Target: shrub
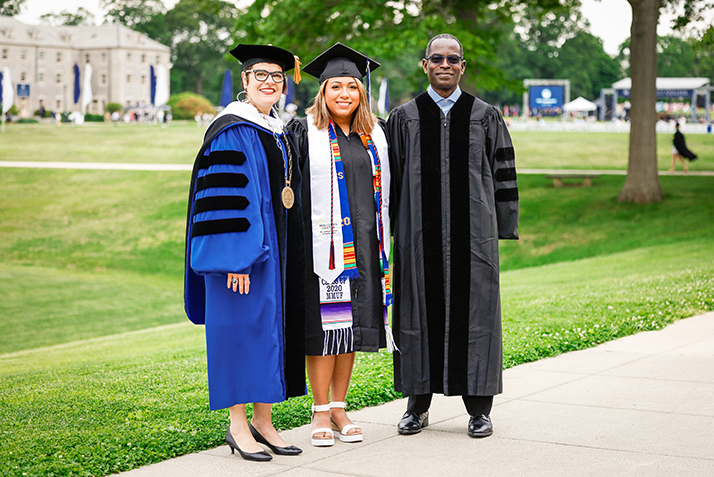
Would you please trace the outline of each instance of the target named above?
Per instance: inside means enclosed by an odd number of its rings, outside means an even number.
[[[111,102],[106,105],[105,110],[105,111],[110,113],[110,114],[116,111],[122,112],[123,108],[120,103]]]
[[[189,92],[184,92],[170,97],[168,104],[171,107],[173,119],[193,119],[199,111],[203,113],[215,114],[215,109],[208,99],[203,96]]]
[[[87,122],[103,122],[104,120],[103,116],[104,115],[87,113],[84,118],[86,123]]]
[[[13,122],[15,122],[19,124],[34,124],[39,123],[39,121],[35,119],[31,118],[21,118],[17,120]]]

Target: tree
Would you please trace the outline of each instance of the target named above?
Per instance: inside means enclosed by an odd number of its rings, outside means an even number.
[[[173,91],[186,91],[189,87],[198,94],[215,97],[217,102],[224,70],[231,65],[226,60],[226,54],[232,46],[231,34],[238,14],[237,8],[232,4],[218,0],[180,0],[165,16],[165,24],[172,37],[172,61],[173,65],[171,79]],[[205,85],[205,81],[211,84]]]
[[[665,6],[671,10],[681,7],[681,12],[675,21],[675,28],[683,28],[691,21],[701,18],[704,11],[712,7],[708,0],[628,0],[632,9],[632,17],[630,48],[632,89],[630,114],[631,124],[628,168],[626,180],[617,200],[638,203],[650,203],[662,200],[662,192],[657,171],[656,140],[656,113],[657,41],[656,28],[659,20],[660,8]]]
[[[165,45],[170,45],[172,37],[165,24],[165,8],[163,4],[160,0],[101,0],[100,4],[107,12],[105,16],[105,23],[116,23],[124,25],[134,30],[145,34],[151,38]]]
[[[601,89],[609,87],[620,78],[621,70],[619,63],[605,52],[602,40],[585,31],[580,31],[566,41],[558,51],[558,64],[561,77],[569,79],[571,83],[571,97],[583,96],[588,99],[598,97]]]
[[[689,77],[693,76],[693,69],[695,62],[695,54],[691,43],[675,36],[670,35],[658,38],[657,69],[659,77]]]
[[[691,42],[694,55],[694,76],[699,77],[703,77],[714,78],[714,26],[710,26],[703,32],[701,32],[701,38],[692,38]]]
[[[427,40],[436,34],[448,32],[458,37],[463,45],[465,58],[468,65],[462,85],[466,90],[497,90],[510,79],[496,66],[495,50],[504,31],[499,26],[517,12],[522,5],[533,4],[547,11],[561,7],[559,0],[507,0],[494,9],[490,0],[415,0],[395,1],[355,0],[350,2],[315,0],[256,0],[239,17],[236,23],[236,41],[255,43],[270,43],[301,53],[304,57],[312,58],[335,42],[340,41],[368,54],[379,61],[409,60],[400,67],[408,73],[401,79],[415,85],[424,80],[420,64],[410,58],[422,59]],[[566,9],[578,4],[580,0],[561,0]]]
[[[88,25],[93,25],[95,21],[92,13],[83,7],[79,7],[76,13],[72,13],[68,10],[64,10],[59,13],[48,13],[40,16],[40,22],[54,26],[65,25],[69,26]]]
[[[0,15],[9,16],[13,16],[19,14],[22,6],[26,0],[0,0]]]

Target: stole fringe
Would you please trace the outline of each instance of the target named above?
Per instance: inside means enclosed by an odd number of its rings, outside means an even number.
[[[352,327],[347,328],[324,330],[323,356],[330,355],[346,354],[350,352],[354,349],[354,336]]]

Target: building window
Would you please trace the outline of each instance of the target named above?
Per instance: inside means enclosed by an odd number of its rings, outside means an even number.
[[[22,60],[26,60],[27,56],[27,51],[23,49],[20,53],[20,59]]]
[[[62,60],[62,52],[57,52],[56,56],[57,60],[57,62],[61,62]]]
[[[147,62],[146,61],[146,55],[144,54],[142,54],[141,61],[143,63]]]
[[[42,84],[44,84],[45,78],[45,76],[43,72],[39,72],[41,73],[38,73],[38,82]]]
[[[143,75],[141,77],[141,83],[142,85],[146,84],[146,77],[147,76]]]
[[[85,62],[88,63],[90,62],[90,56],[89,54],[85,54]]]
[[[101,77],[101,84],[106,86],[107,80],[106,74],[102,74]]]
[[[160,63],[159,62],[159,60],[160,58],[158,54],[156,57],[156,64]]]
[[[21,72],[20,75],[20,81],[25,81],[26,79],[26,72]]]
[[[2,52],[2,59],[5,60],[8,58],[8,51],[7,49],[3,49]]]
[[[39,60],[44,60],[44,51],[40,50],[38,53]]]
[[[58,83],[58,84],[62,82],[62,75],[61,73],[57,73],[56,78],[56,83]]]
[[[127,81],[126,79],[127,84],[131,84],[132,80],[132,75],[127,75]]]
[[[61,104],[61,100],[58,99],[56,102],[56,108],[59,112],[62,109]]]
[[[131,61],[131,53],[129,53],[131,52],[127,53],[127,61]]]

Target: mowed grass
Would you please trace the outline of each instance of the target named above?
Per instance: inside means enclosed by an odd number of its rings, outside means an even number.
[[[0,138],[0,161],[34,161],[156,163],[191,164],[201,143],[205,128],[196,126],[193,122],[178,121],[167,128],[132,124],[107,125],[103,123],[87,123],[82,126],[55,126],[47,124],[27,125],[9,125],[5,135]],[[511,135],[516,149],[517,168],[572,169],[627,169],[629,134],[623,133],[549,132],[513,131]],[[686,126],[684,130],[688,146],[699,155],[699,159],[690,164],[691,170],[714,170],[714,134],[686,134]],[[657,134],[658,169],[667,170],[671,165],[672,134]],[[677,170],[683,169],[680,163]]]
[[[0,475],[105,475],[221,444],[228,413],[208,411],[203,327],[188,324],[182,309],[185,211],[189,172],[164,172],[9,169],[0,169],[0,285],[4,293],[0,305],[0,401]],[[714,309],[714,200],[714,177],[661,177],[665,201],[643,207],[615,201],[625,177],[602,177],[590,188],[556,188],[542,176],[520,175],[521,241],[501,241],[505,365],[509,366],[586,347],[643,330],[658,329],[675,320]],[[348,398],[351,409],[395,399],[390,354],[360,354]],[[282,429],[306,423],[309,419],[309,395],[275,406],[275,425]],[[554,135],[550,149],[560,148]],[[115,162],[133,162],[123,156]]]
[[[205,129],[192,122],[178,121],[163,129],[159,125],[127,124],[121,123],[116,126],[102,123],[86,123],[81,126],[72,126],[67,124],[57,127],[51,124],[11,124],[7,126],[5,135],[0,136],[0,160],[9,161],[95,162],[126,163],[161,163],[192,164],[197,152],[200,147]]]
[[[7,354],[0,356],[2,423],[0,446],[1,475],[104,475],[159,461],[182,454],[220,445],[228,422],[226,412],[208,411],[203,330],[185,322],[178,324]],[[504,357],[506,367],[572,350],[586,348],[611,339],[644,330],[659,329],[677,319],[714,309],[714,245],[710,239],[649,247],[606,256],[503,273]],[[359,355],[348,399],[353,409],[398,398],[392,387],[391,355],[384,353]],[[309,423],[309,396],[276,405],[273,412],[276,427],[283,428]]]
[[[513,131],[511,135],[516,153],[516,164],[519,169],[593,169],[627,170],[629,147],[629,134],[623,133],[549,132],[523,131]],[[697,160],[688,164],[691,171],[714,171],[714,134],[686,134],[686,127],[684,131],[688,147],[699,156]],[[657,146],[658,168],[662,172],[671,168],[672,156],[672,142],[673,134],[657,134]],[[677,170],[681,171],[684,167],[678,160]]]

